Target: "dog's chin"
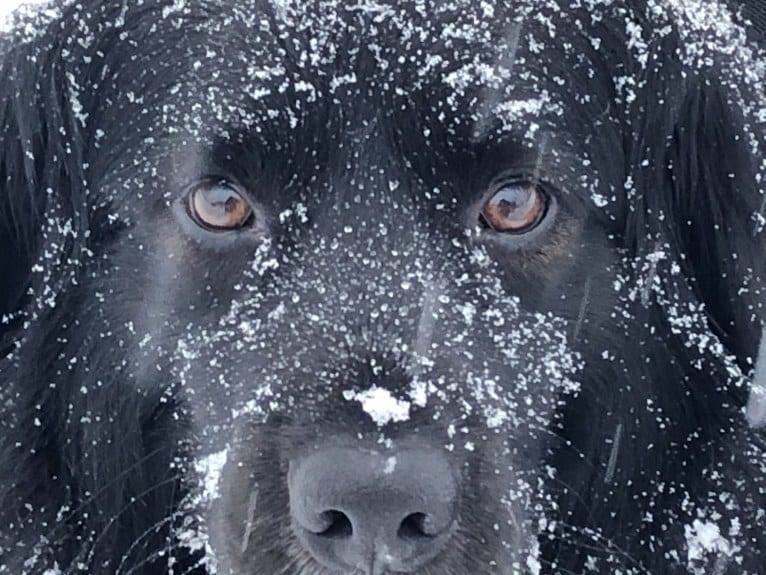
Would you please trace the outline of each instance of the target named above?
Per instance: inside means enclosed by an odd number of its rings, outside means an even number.
[[[409,568],[397,568],[391,565],[383,558],[378,560],[371,558],[369,568],[358,568],[329,565],[316,559],[296,535],[288,534],[279,538],[269,537],[265,540],[251,539],[250,546],[260,552],[250,555],[245,546],[240,550],[233,550],[229,545],[213,546],[212,553],[222,572],[234,575],[435,575],[446,573],[466,573],[479,572],[491,575],[509,573],[526,573],[530,567],[539,563],[539,549],[536,543],[532,543],[533,538],[519,535],[514,542],[507,541],[494,553],[494,560],[481,564],[477,557],[486,555],[486,551],[476,549],[477,545],[493,546],[492,542],[482,538],[473,539],[456,532],[448,543],[449,549],[425,566]],[[270,549],[267,554],[262,551],[266,548]]]

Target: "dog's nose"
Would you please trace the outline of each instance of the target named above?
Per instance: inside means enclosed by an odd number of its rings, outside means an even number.
[[[290,505],[295,528],[301,541],[315,559],[328,568],[342,571],[357,570],[367,575],[378,575],[385,572],[411,572],[426,564],[438,555],[448,541],[456,523],[458,484],[456,475],[442,452],[428,449],[409,449],[390,454],[340,447],[332,447],[315,451],[309,455],[291,462],[288,477]]]

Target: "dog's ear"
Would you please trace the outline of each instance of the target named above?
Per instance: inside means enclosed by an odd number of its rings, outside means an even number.
[[[0,268],[0,314],[5,316],[16,309],[31,269],[31,254],[34,250],[32,230],[38,225],[40,210],[33,196],[36,181],[33,154],[26,154],[23,139],[30,136],[24,128],[31,128],[30,123],[23,115],[33,115],[34,104],[28,100],[21,105],[19,101],[26,86],[19,85],[20,79],[13,65],[13,51],[2,56],[0,73],[5,80],[0,86]]]
[[[739,359],[755,356],[762,328],[764,275],[766,260],[766,232],[764,228],[764,184],[760,172],[764,141],[754,118],[747,118],[737,99],[720,85],[703,78],[691,81],[677,121],[673,140],[668,153],[667,169],[673,183],[672,223],[667,229],[686,255],[697,292],[726,348]]]
[[[0,335],[21,316],[36,297],[39,305],[55,306],[56,284],[66,280],[59,274],[84,239],[84,181],[79,129],[71,100],[73,91],[67,87],[67,75],[59,49],[42,41],[18,38],[0,46],[0,151],[0,319]]]
[[[686,330],[684,347],[712,360],[732,382],[743,376],[730,376],[733,370],[745,375],[752,371],[762,333],[766,298],[766,244],[763,159],[765,147],[763,127],[749,109],[758,109],[757,102],[761,95],[751,92],[746,82],[735,76],[720,78],[717,68],[698,71],[682,70],[680,66],[673,72],[667,69],[647,78],[648,94],[643,122],[632,162],[635,167],[631,177],[642,191],[629,221],[629,232],[639,255],[667,258],[669,274],[675,269],[681,272],[663,284],[657,283],[656,298],[663,301],[666,320],[676,334]],[[746,400],[746,385],[737,385],[734,392],[740,405]]]

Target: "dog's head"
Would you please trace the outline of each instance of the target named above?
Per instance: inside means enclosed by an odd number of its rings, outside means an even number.
[[[13,526],[0,542],[22,541],[36,559],[129,572],[188,560],[188,551],[208,547],[203,564],[234,573],[503,573],[620,568],[627,572],[703,565],[711,546],[693,552],[694,521],[714,513],[730,531],[726,556],[747,567],[759,560],[741,545],[757,522],[752,500],[761,483],[754,472],[761,442],[742,414],[760,335],[763,267],[760,99],[755,50],[727,12],[711,2],[694,14],[679,6],[645,8],[642,2],[556,3],[290,3],[257,1],[224,8],[216,2],[71,5],[48,26],[8,47],[0,93],[0,259],[0,310],[4,315],[5,444],[14,465],[3,468],[4,512]],[[736,475],[722,479],[717,461],[724,453]]]

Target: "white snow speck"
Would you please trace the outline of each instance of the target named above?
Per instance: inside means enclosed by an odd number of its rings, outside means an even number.
[[[13,12],[17,10],[20,15],[27,15],[35,13],[44,13],[51,19],[58,17],[59,13],[50,0],[0,0],[0,33],[7,33],[13,28],[14,24]]]
[[[203,497],[209,501],[219,497],[219,482],[222,469],[227,460],[228,454],[228,448],[202,458],[195,463],[195,468],[203,477]]]
[[[539,558],[540,551],[538,542],[534,542],[533,547],[527,556],[526,561],[526,565],[529,570],[530,574],[535,575],[539,575],[541,571],[541,564]]]
[[[411,403],[410,402],[396,399],[388,390],[373,385],[368,390],[361,392],[356,392],[349,390],[344,391],[343,395],[346,400],[360,402],[363,409],[379,427],[381,427],[391,422],[400,422],[409,420]]]
[[[686,525],[684,528],[687,547],[688,567],[691,572],[701,574],[705,572],[698,569],[700,562],[705,562],[708,555],[716,556],[721,554],[730,555],[732,551],[731,545],[727,539],[723,537],[718,526],[714,523],[710,521],[703,521],[699,519],[695,519],[691,525]]]

